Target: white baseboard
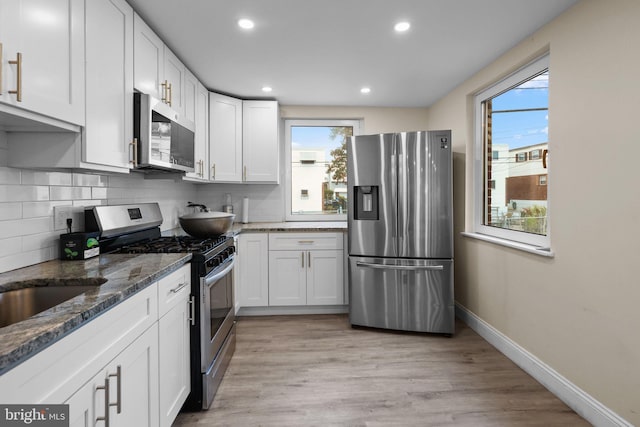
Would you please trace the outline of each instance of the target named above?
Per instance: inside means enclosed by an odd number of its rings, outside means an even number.
[[[633,427],[633,425],[605,406],[540,360],[496,329],[463,306],[456,303],[456,316],[502,353],[535,379],[582,417],[595,426],[600,427]]]
[[[241,307],[236,314],[239,316],[254,316],[277,315],[298,315],[321,314],[337,314],[348,313],[348,306],[344,305],[334,305],[330,306],[285,306],[263,307]]]

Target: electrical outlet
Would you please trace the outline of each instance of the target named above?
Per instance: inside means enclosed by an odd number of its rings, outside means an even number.
[[[69,205],[65,206],[54,206],[54,230],[67,230],[67,218],[74,219],[74,213],[73,206]]]

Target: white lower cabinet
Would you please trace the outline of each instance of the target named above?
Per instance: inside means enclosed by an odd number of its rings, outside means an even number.
[[[275,306],[282,305],[336,305],[343,304],[343,250],[311,250],[307,251],[293,250],[276,250],[269,252],[269,305]]]
[[[311,306],[334,306],[346,304],[345,293],[345,279],[344,232],[275,232],[271,233],[243,233],[239,234],[236,295],[239,295],[239,308],[277,307],[288,307],[286,311],[296,307]],[[269,311],[256,311],[264,313]]]
[[[9,371],[0,376],[0,401],[4,404],[18,403],[48,404],[69,403],[70,426],[112,426],[145,427],[170,426],[190,391],[189,363],[190,277],[190,265],[187,264],[137,293]]]
[[[159,295],[159,313],[158,332],[159,354],[159,379],[160,421],[158,425],[162,427],[170,427],[190,392],[190,306],[190,268],[182,268],[159,281],[158,289]]]
[[[159,410],[158,405],[158,376],[153,373],[158,372],[158,325],[154,324],[122,352],[105,368],[96,375],[70,398],[65,403],[69,404],[71,427],[92,427],[102,421],[109,426],[153,427],[158,425]]]
[[[237,275],[235,295],[239,296],[239,305],[242,307],[260,307],[269,305],[269,279],[268,272],[269,266],[268,233],[243,233],[238,236]]]

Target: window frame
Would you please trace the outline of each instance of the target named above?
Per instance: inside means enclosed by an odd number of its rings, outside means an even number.
[[[504,240],[532,246],[536,248],[549,248],[551,241],[551,232],[550,221],[551,203],[547,194],[547,235],[542,235],[484,225],[485,203],[486,194],[485,189],[485,160],[483,106],[483,102],[508,91],[550,68],[549,53],[546,54],[532,61],[503,79],[482,90],[474,95],[474,168],[473,179],[474,207],[473,222],[474,232],[500,240]],[[549,137],[546,143],[550,149],[551,143]]]
[[[291,212],[292,202],[292,167],[291,163],[292,155],[291,127],[304,126],[325,127],[349,126],[353,127],[353,136],[359,135],[363,126],[362,120],[358,119],[284,119],[285,148],[285,192],[284,196],[285,202],[285,221],[289,222],[302,221],[347,221],[347,213],[341,214],[324,215],[320,214],[295,214]]]

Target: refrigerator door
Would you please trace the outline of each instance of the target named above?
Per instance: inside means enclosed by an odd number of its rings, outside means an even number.
[[[394,134],[376,135],[358,136],[349,138],[347,148],[348,215],[349,253],[355,255],[390,257],[397,257],[397,170],[395,150]]]
[[[452,173],[451,140],[451,131],[441,131],[400,133],[396,144],[398,155],[398,235],[399,257],[416,258],[453,258]]]
[[[453,274],[453,260],[423,260],[374,258],[349,256],[350,308],[350,321],[352,325],[409,331],[453,334],[455,329]]]

